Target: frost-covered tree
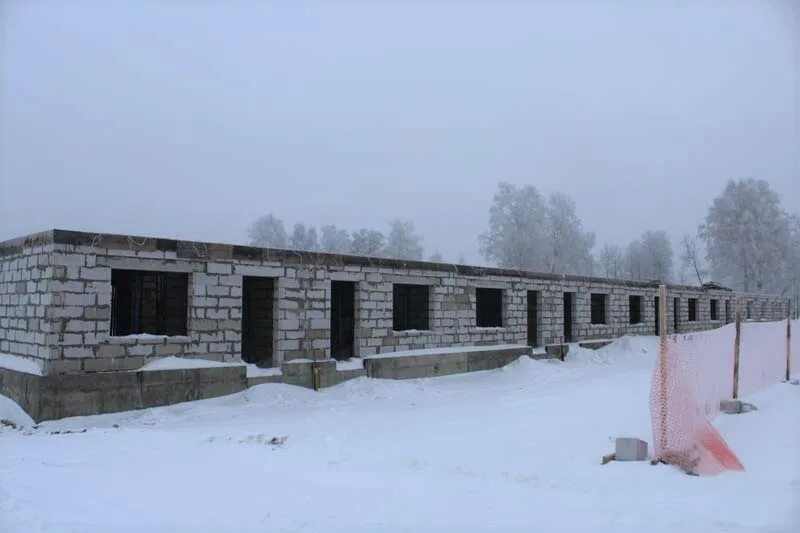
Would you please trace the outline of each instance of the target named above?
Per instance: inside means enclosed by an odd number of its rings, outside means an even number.
[[[417,234],[413,225],[410,221],[404,220],[395,220],[390,223],[390,230],[386,246],[383,253],[386,257],[414,260],[420,260],[423,256],[422,238]]]
[[[248,234],[251,245],[256,246],[283,248],[287,247],[287,235],[282,221],[271,213],[258,218],[251,226],[248,230]]]
[[[636,280],[656,280],[667,281],[671,279],[673,267],[673,252],[669,237],[664,231],[646,231],[641,238],[629,243],[624,255],[624,264],[626,277]]]
[[[479,237],[482,253],[486,258],[502,267],[573,274],[587,274],[592,272],[594,262],[591,251],[595,241],[594,233],[583,231],[582,224],[575,211],[575,204],[568,196],[558,193],[551,195],[547,203],[533,186],[517,187],[508,183],[499,183],[490,211],[489,231]]]
[[[319,245],[316,230],[313,226],[306,227],[304,223],[296,223],[293,227],[292,234],[290,240],[290,247],[297,250],[315,251],[319,249]]]
[[[707,260],[714,279],[731,287],[748,291],[780,292],[791,270],[794,253],[791,244],[793,237],[793,219],[781,208],[779,195],[764,180],[743,179],[729,181],[721,195],[713,201],[704,222],[700,227],[700,235],[706,245]]]
[[[645,258],[646,272],[649,279],[667,281],[671,279],[673,268],[673,248],[669,237],[666,232],[660,230],[658,231],[646,231],[641,240]]]
[[[441,263],[444,261],[443,257],[441,253],[437,251],[430,255],[430,256],[427,261]]]
[[[486,259],[502,267],[535,270],[541,270],[545,265],[544,257],[545,243],[543,230],[547,219],[545,202],[534,186],[527,186],[519,188],[512,184],[501,182],[494,196],[489,215],[489,230],[479,236],[480,250]]]
[[[582,224],[575,211],[575,202],[569,197],[560,193],[555,193],[550,196],[547,206],[546,215],[545,237],[547,245],[545,251],[545,268],[552,273],[583,274],[591,274],[593,269],[593,259],[591,251],[595,243],[595,234],[583,231]]]
[[[796,216],[792,216],[790,225],[791,229],[791,237],[789,249],[790,250],[786,279],[783,284],[785,288],[780,292],[791,298],[794,318],[800,317],[800,217]]]
[[[598,259],[598,265],[600,273],[607,278],[618,279],[624,276],[624,254],[622,248],[616,245],[605,244],[600,252]]]
[[[351,250],[352,242],[349,234],[345,229],[340,229],[333,225],[326,225],[321,228],[320,247],[321,251],[336,253],[349,253]]]
[[[646,279],[645,273],[646,269],[644,256],[645,256],[642,244],[640,240],[634,240],[626,247],[623,260],[624,266],[625,277],[629,279],[638,280]]]
[[[351,247],[350,252],[357,255],[376,256],[381,255],[384,247],[385,239],[383,234],[380,231],[363,228],[352,234]]]

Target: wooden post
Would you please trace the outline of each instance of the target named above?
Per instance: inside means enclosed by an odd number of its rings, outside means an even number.
[[[738,399],[739,373],[740,350],[741,330],[741,301],[738,297],[736,300],[735,317],[735,331],[734,352],[733,375],[733,399]]]
[[[789,304],[787,316],[787,333],[786,356],[786,381],[789,381],[791,376],[791,300]]]
[[[659,286],[659,307],[660,314],[659,318],[660,324],[659,330],[660,338],[659,366],[661,377],[660,389],[661,403],[661,422],[659,430],[659,441],[661,453],[665,451],[667,446],[667,424],[668,406],[667,387],[668,371],[667,322],[667,290],[666,285]]]
[[[319,391],[321,387],[320,378],[320,370],[318,362],[314,361],[312,364],[312,382],[313,390]]]

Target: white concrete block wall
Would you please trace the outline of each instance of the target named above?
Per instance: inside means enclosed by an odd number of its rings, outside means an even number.
[[[333,256],[314,256],[223,245],[105,235],[91,236],[70,232],[57,243],[41,244],[0,256],[0,351],[36,358],[51,373],[85,372],[136,369],[149,359],[169,355],[199,357],[220,361],[240,361],[243,276],[261,276],[275,279],[273,363],[300,358],[325,358],[330,357],[331,280],[355,282],[355,354],[359,356],[401,350],[461,345],[527,343],[527,291],[539,291],[538,334],[539,345],[560,342],[563,334],[563,292],[574,292],[573,340],[609,338],[627,334],[654,334],[656,286],[582,278],[548,279],[499,274],[472,269],[462,272],[407,267],[402,263],[373,265],[362,260],[349,262]],[[114,338],[110,333],[111,297],[111,270],[117,268],[182,272],[189,274],[187,335],[154,339]],[[674,333],[673,298],[679,297],[678,332],[688,332],[724,325],[726,300],[731,302],[731,318],[736,297],[731,291],[671,286],[667,295],[668,331]],[[417,283],[429,286],[429,329],[425,331],[393,331],[393,284]],[[503,323],[501,328],[476,327],[476,287],[493,287],[503,289]],[[786,315],[787,300],[777,297],[743,294],[743,311],[750,301],[754,318],[780,319]],[[606,294],[606,324],[590,324],[590,294]],[[632,294],[642,296],[640,324],[630,324],[628,297]],[[687,300],[698,298],[697,320],[689,323]],[[718,299],[718,320],[710,321],[709,300]]]
[[[24,357],[33,360],[37,366],[44,369],[53,356],[53,347],[55,340],[49,310],[52,300],[50,289],[50,283],[53,273],[51,262],[53,245],[46,242],[42,235],[29,237],[14,244],[8,242],[5,248],[0,248],[0,352]]]

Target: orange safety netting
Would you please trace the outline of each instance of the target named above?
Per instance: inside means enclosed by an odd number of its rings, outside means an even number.
[[[700,475],[713,475],[728,470],[744,470],[743,466],[711,422],[718,412],[720,400],[731,398],[733,394],[735,326],[730,324],[716,330],[687,334],[670,335],[665,339],[656,365],[651,388],[650,403],[653,427],[655,456],[665,462],[676,465],[689,473]],[[785,379],[787,340],[787,321],[758,323],[746,322],[741,324],[739,363],[739,396],[757,392]],[[800,360],[800,324],[796,320],[792,344],[792,364]],[[794,365],[791,373],[796,374],[800,369]]]

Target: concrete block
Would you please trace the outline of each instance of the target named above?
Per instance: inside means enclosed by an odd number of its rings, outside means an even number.
[[[66,324],[66,331],[73,332],[94,332],[96,328],[96,322],[92,321],[76,320],[69,320]]]
[[[217,285],[207,285],[206,288],[206,293],[210,296],[230,296],[230,287]]]
[[[45,365],[45,375],[51,375],[72,373],[81,372],[81,360],[77,359],[68,360],[64,359],[47,361]]]
[[[647,451],[648,447],[647,442],[637,438],[616,438],[615,455],[615,460],[620,461],[641,461],[647,459]]]
[[[103,320],[107,320],[111,318],[111,311],[110,307],[93,307],[86,307],[84,311],[84,316],[86,319]]]
[[[93,268],[81,267],[80,270],[80,278],[85,280],[94,281],[106,281],[110,282],[111,278],[111,269],[104,267],[97,267]]]
[[[565,358],[569,351],[569,344],[546,344],[545,349],[546,353],[552,356],[559,358]]]
[[[138,345],[129,346],[127,350],[128,355],[135,356],[148,356],[152,355],[154,350],[154,346],[152,345],[136,344]]]
[[[165,344],[155,346],[155,356],[163,356],[176,355],[184,353],[184,344]]]
[[[95,294],[67,293],[63,294],[63,305],[70,306],[78,306],[83,307],[93,305],[95,304],[97,295]]]
[[[91,347],[65,347],[63,350],[63,356],[66,358],[94,358],[94,352]]]
[[[757,408],[753,405],[737,399],[728,399],[720,401],[719,409],[721,413],[730,414],[742,414],[756,409]]]
[[[225,263],[207,263],[207,272],[210,274],[217,274],[228,275],[232,273],[232,265]]]

